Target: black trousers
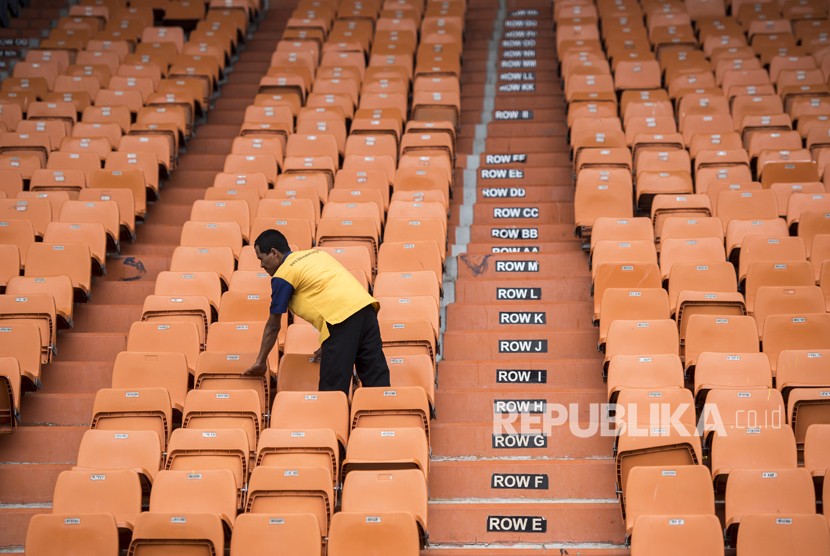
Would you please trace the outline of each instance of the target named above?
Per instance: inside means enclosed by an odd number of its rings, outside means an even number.
[[[363,386],[374,387],[390,386],[390,372],[382,348],[382,342],[376,313],[371,305],[368,305],[341,323],[328,326],[330,335],[322,344],[319,391],[343,391],[348,397],[354,368]]]

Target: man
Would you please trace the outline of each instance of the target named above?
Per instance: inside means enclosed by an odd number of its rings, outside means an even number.
[[[377,317],[379,304],[343,266],[327,253],[316,250],[291,252],[286,238],[278,230],[266,230],[255,240],[255,251],[263,269],[271,275],[272,295],[270,314],[265,326],[259,354],[255,362],[245,373],[252,375],[265,374],[267,358],[277,339],[281,324],[281,315],[288,310],[319,329],[321,346],[315,355],[321,357],[319,391],[341,390],[348,395],[355,366],[362,386],[381,387],[390,385],[389,370],[383,351]]]

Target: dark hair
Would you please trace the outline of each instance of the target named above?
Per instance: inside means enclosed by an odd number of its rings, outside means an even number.
[[[288,242],[284,235],[280,232],[274,229],[270,229],[262,232],[255,241],[255,245],[261,253],[267,254],[273,249],[274,249],[283,254],[287,254],[290,250]]]

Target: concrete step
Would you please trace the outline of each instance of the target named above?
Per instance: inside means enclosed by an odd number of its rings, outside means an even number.
[[[103,280],[110,281],[154,281],[160,271],[169,270],[170,262],[170,256],[165,255],[161,256],[147,255],[123,255],[119,257],[112,257],[107,260],[107,273]],[[146,229],[153,229],[154,226]]]
[[[59,351],[59,361],[80,361],[89,360],[102,361],[113,360],[120,351],[126,350],[126,333],[122,332],[72,332],[64,335],[60,338]]]
[[[539,359],[535,360],[523,359],[507,361],[442,361],[438,363],[438,378],[439,390],[473,388],[483,390],[508,388],[515,391],[537,392],[541,389],[556,389],[561,388],[590,389],[605,388],[601,375],[601,361],[591,359]],[[442,408],[438,408],[438,416],[441,420]]]
[[[445,423],[437,421],[433,422],[430,428],[432,453],[434,457],[466,457],[483,458],[524,457],[569,458],[588,458],[600,455],[608,456],[612,453],[613,437],[600,435],[592,428],[592,423],[575,420],[559,425],[544,426],[543,418],[538,418],[528,427],[530,432],[522,433],[519,422],[515,426],[516,433],[505,433],[506,427],[496,426],[492,423]]]
[[[24,395],[21,401],[20,417],[21,425],[30,426],[90,426],[94,394],[64,393],[49,393],[35,392]]]
[[[432,502],[429,506],[429,527],[430,541],[434,543],[465,543],[473,540],[478,543],[602,543],[619,545],[623,543],[624,529],[618,503],[614,502],[567,501],[552,503],[545,501],[522,501],[514,503],[497,501],[481,503],[460,501]]]
[[[529,393],[507,387],[488,391],[460,389],[449,389],[443,386],[435,393],[436,406],[440,408],[439,422],[444,425],[455,423],[482,423],[491,424],[501,418],[507,418],[509,413],[516,413],[518,417],[540,418],[545,415],[555,415],[562,411],[577,411],[577,417],[581,420],[590,419],[591,404],[601,404],[607,402],[606,389],[582,390],[561,389],[555,390],[548,388],[533,393]]]
[[[182,173],[187,170],[198,170],[202,171],[209,170],[221,171],[224,164],[224,157],[213,154],[201,154],[190,153],[180,158],[178,165],[174,173],[174,178],[177,173]],[[210,118],[214,115],[216,111],[212,111]]]
[[[59,474],[63,471],[73,468],[68,464],[0,464],[0,504],[20,504],[47,503],[51,502],[55,483]]]
[[[142,305],[146,296],[153,293],[155,285],[154,281],[102,281],[98,284],[96,284],[94,292],[94,302],[103,305],[112,304],[127,304]]]
[[[42,387],[39,393],[63,393],[84,394],[110,387],[113,363],[112,361],[61,361],[57,359],[43,368],[41,375]]]
[[[599,333],[595,330],[573,331],[546,330],[531,332],[506,332],[476,331],[476,342],[470,342],[470,333],[466,331],[447,331],[444,336],[443,355],[444,360],[490,361],[497,360],[504,361],[534,359],[545,360],[563,358],[584,358],[590,360],[601,360],[603,355],[595,351]]]
[[[486,460],[470,461],[437,459],[430,463],[430,498],[435,500],[482,498],[549,499],[612,499],[616,497],[615,486],[615,464],[613,460],[584,459],[564,460],[531,459],[521,460]]]
[[[0,451],[3,463],[31,463],[72,464],[76,462],[78,448],[83,434],[90,427],[86,426],[56,426],[52,427],[30,426],[21,426],[16,429],[14,434],[0,436]]]
[[[508,307],[503,304],[475,305],[464,303],[457,303],[447,306],[446,326],[448,330],[495,330],[509,332],[516,330],[524,331],[549,329],[560,330],[592,329],[593,306],[592,302],[564,302],[562,303],[529,303],[525,305],[517,303]]]
[[[138,305],[103,305],[94,303],[85,305],[81,304],[76,307],[74,325],[72,332],[114,332],[127,333],[131,323],[141,318],[142,307]],[[60,348],[60,338],[58,344]]]
[[[0,507],[0,549],[8,551],[17,551],[21,552],[25,541],[27,528],[30,520],[33,515],[45,513],[51,513],[51,506],[41,504],[34,507],[19,507],[15,506],[7,507]]]

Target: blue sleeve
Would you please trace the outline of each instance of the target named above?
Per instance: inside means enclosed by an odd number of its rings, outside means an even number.
[[[287,313],[289,301],[294,291],[294,289],[292,285],[284,279],[274,277],[271,281],[271,286],[272,288],[270,313],[276,315]]]

